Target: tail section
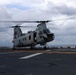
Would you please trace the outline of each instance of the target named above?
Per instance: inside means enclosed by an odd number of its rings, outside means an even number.
[[[21,36],[22,36],[22,32],[20,28],[20,26],[15,26],[14,29],[14,39],[16,39]]]

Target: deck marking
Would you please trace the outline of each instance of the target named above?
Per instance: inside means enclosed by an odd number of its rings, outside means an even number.
[[[51,50],[47,50],[40,53],[37,53],[29,55],[19,58],[20,59],[27,59],[40,55],[46,52],[50,51]]]
[[[43,52],[41,53],[37,53],[26,56],[19,58],[20,59],[28,59],[39,55],[43,54]]]
[[[22,53],[20,52],[1,52],[0,54],[5,54],[16,53]]]

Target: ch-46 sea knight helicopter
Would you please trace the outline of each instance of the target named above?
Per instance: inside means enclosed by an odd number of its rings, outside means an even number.
[[[12,43],[13,41],[13,49],[19,48],[22,47],[30,47],[31,49],[35,47],[37,44],[44,45],[45,50],[46,48],[46,44],[49,42],[53,41],[55,37],[54,34],[55,33],[53,33],[47,28],[46,23],[51,22],[53,21],[51,20],[48,20],[44,21],[0,21],[0,22],[4,22],[4,23],[8,22],[21,23],[38,23],[37,28],[33,31],[29,31],[26,33],[22,33],[22,31],[20,27],[23,27],[19,25],[12,26],[10,27],[14,28],[14,35]],[[76,18],[72,17],[68,18],[63,18],[67,20],[70,19],[76,19]],[[57,19],[60,20],[64,20],[62,19]],[[55,20],[54,19],[54,21],[55,21]],[[25,27],[26,27],[26,26],[25,25]]]
[[[12,43],[13,41],[13,49],[17,48],[18,47],[28,47],[28,45],[31,49],[35,47],[35,45],[40,44],[40,45],[44,45],[44,48],[46,48],[46,43],[52,41],[53,41],[55,36],[54,37],[54,33],[53,33],[47,28],[46,23],[50,22],[49,21],[50,20],[45,21],[23,21],[26,23],[33,23],[31,22],[35,23],[39,23],[37,26],[36,30],[32,31],[28,31],[28,32],[24,34],[24,32],[23,34],[20,27],[22,26],[16,25],[17,26],[12,26],[13,29],[14,27],[14,35]],[[16,22],[18,21],[13,21]],[[22,20],[21,22],[23,22]]]

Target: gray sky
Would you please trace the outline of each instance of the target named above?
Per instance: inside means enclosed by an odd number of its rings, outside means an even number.
[[[64,18],[71,17],[71,16],[76,17],[76,0],[0,0],[0,20],[45,20],[60,19]],[[74,20],[63,20],[57,21],[50,23],[47,24],[47,26],[51,31],[51,32],[55,33],[55,40],[47,44],[50,45],[76,45],[76,19],[72,19]],[[9,23],[5,24],[1,23],[0,26],[0,46],[12,46],[13,33],[13,29],[10,29],[6,28],[2,29],[2,27],[6,27],[14,25],[14,24],[11,23],[7,24]],[[34,30],[31,28],[32,29],[28,28],[30,29],[25,28],[27,29],[22,28],[23,33],[24,32],[27,32],[29,30]],[[35,25],[35,26],[38,24],[22,24],[25,25]]]

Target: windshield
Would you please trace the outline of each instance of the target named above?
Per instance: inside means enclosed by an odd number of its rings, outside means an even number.
[[[50,30],[48,29],[43,30],[44,33],[50,33]]]

